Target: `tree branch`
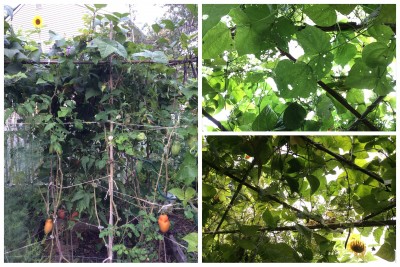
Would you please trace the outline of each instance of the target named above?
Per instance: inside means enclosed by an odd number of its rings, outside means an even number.
[[[331,88],[328,85],[321,81],[317,81],[318,85],[328,93],[334,98],[348,110],[357,118],[367,126],[370,130],[375,131],[379,131],[379,129],[377,128],[370,122],[364,118],[362,118],[362,115],[349,104],[341,95]],[[278,47],[279,52],[283,55],[289,58],[291,61],[296,62],[297,60],[289,53],[279,48]]]
[[[396,204],[395,202],[393,203],[392,204],[377,212],[372,213],[369,215],[368,215],[361,220],[364,221],[365,221],[379,215],[384,212],[385,212],[394,208],[396,208]]]
[[[322,227],[325,225],[323,221],[318,218],[317,216],[313,216],[312,214],[305,213],[302,211],[288,204],[283,201],[272,195],[268,195],[269,200],[277,203],[290,210],[294,211],[297,215],[301,215],[305,218],[311,219],[318,222]],[[203,158],[203,162],[218,172],[229,177],[235,181],[238,182],[247,187],[258,193],[260,192],[260,188],[252,185],[245,182],[241,182],[241,179],[238,178],[234,175],[224,170],[217,166],[213,163],[208,161]]]
[[[307,137],[303,136],[301,136],[302,139],[316,148],[325,152],[332,156],[337,160],[348,165],[349,166],[365,174],[379,182],[386,186],[390,186],[391,185],[386,185],[384,181],[380,176],[375,173],[360,167],[351,161],[347,159],[342,156],[335,153],[326,148],[320,144],[315,142]]]
[[[234,202],[238,195],[248,175],[255,165],[256,163],[256,159],[253,159],[253,160],[243,176],[242,179],[239,179],[239,184],[228,206],[221,218],[220,222],[217,227],[215,231],[216,232],[218,231],[226,217],[229,211],[232,207]]]
[[[367,221],[348,223],[339,223],[322,225],[304,226],[311,230],[315,230],[319,229],[328,228],[332,230],[339,229],[345,229],[357,227],[371,227],[392,226],[396,226],[396,220],[387,220],[385,221]],[[284,231],[297,231],[296,226],[283,226],[274,228],[266,227],[260,227],[257,232],[262,232],[269,231],[273,232]],[[213,232],[203,232],[202,235],[215,234],[230,234],[239,233],[242,231],[238,230],[228,230]]]
[[[356,31],[365,28],[365,25],[361,24],[357,24],[356,22],[349,22],[345,23],[338,23],[331,26],[329,26],[325,27],[316,25],[314,26],[325,32],[344,31],[349,30]],[[396,24],[383,24],[391,28],[394,33],[396,33]],[[299,31],[305,28],[306,26],[307,25],[298,27],[298,29]]]
[[[348,129],[348,131],[354,130],[357,125],[363,120],[367,117],[367,115],[375,109],[378,105],[385,97],[386,96],[380,96],[369,106],[368,106],[364,113],[361,116],[361,118],[359,118],[354,122],[352,124]]]
[[[208,119],[212,122],[222,131],[228,131],[220,122],[213,117],[206,111],[203,108],[202,110],[202,114]]]

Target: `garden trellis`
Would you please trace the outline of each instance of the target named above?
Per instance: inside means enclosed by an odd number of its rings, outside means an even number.
[[[148,44],[133,43],[126,37],[119,20],[122,14],[116,13],[98,15],[97,11],[105,5],[88,6],[96,15],[96,19],[103,19],[102,28],[94,28],[71,40],[67,40],[51,32],[54,54],[46,58],[40,57],[37,44],[22,41],[7,23],[5,57],[5,88],[6,116],[16,113],[22,118],[15,124],[25,129],[27,136],[31,136],[40,141],[40,149],[32,187],[32,198],[27,204],[35,218],[52,217],[54,221],[54,238],[44,240],[50,256],[49,261],[67,262],[87,256],[73,254],[78,245],[84,246],[75,233],[86,236],[86,244],[100,240],[98,251],[91,251],[92,255],[105,255],[103,262],[144,261],[171,261],[165,250],[156,252],[155,242],[163,238],[158,232],[155,215],[160,212],[170,212],[175,223],[172,234],[181,231],[187,235],[177,237],[178,243],[187,242],[187,255],[196,251],[194,239],[196,232],[197,209],[191,205],[197,200],[195,182],[197,178],[197,57],[193,51],[195,43],[183,31],[179,37],[187,41],[182,45],[178,40],[178,47],[183,55],[177,59],[167,57],[170,47],[155,49]],[[36,249],[38,244],[27,247],[11,243],[7,239],[6,254],[12,259],[13,253],[21,253],[18,247]],[[13,184],[8,190],[22,190],[26,180]],[[36,223],[32,239],[41,238],[41,230]],[[59,216],[60,209],[68,213],[66,219]],[[176,198],[170,199],[168,191],[175,192]],[[175,38],[170,24],[171,38]]]

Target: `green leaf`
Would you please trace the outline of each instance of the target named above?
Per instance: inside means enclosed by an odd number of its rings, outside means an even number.
[[[155,33],[159,33],[162,28],[161,27],[159,24],[152,24],[152,26],[151,26],[153,30]]]
[[[375,255],[385,260],[390,262],[394,262],[395,260],[395,249],[390,244],[385,242],[380,248],[376,254]]]
[[[310,185],[311,189],[311,195],[312,195],[319,189],[320,183],[319,179],[315,176],[313,175],[310,175],[306,176],[306,177]]]
[[[376,24],[378,25],[373,25],[373,26],[368,28],[368,33],[378,41],[382,42],[386,41],[387,42],[393,38],[394,34],[393,30],[388,26],[386,25],[382,25]]]
[[[359,59],[357,59],[351,69],[345,82],[345,86],[346,85],[353,88],[364,89],[371,89],[375,88],[377,82],[377,78],[378,74],[376,69],[369,68],[364,62],[363,60]]]
[[[252,130],[257,131],[269,131],[273,130],[278,120],[278,117],[276,113],[268,106],[266,106],[255,119],[252,125]]]
[[[218,58],[220,54],[227,50],[231,50],[233,46],[233,41],[231,37],[231,33],[229,28],[223,23],[219,22],[218,24],[207,32],[203,38],[202,42],[203,44],[202,48],[203,54],[203,59],[207,59]]]
[[[253,250],[257,248],[257,246],[253,241],[245,239],[242,239],[237,241],[240,247],[244,249]]]
[[[260,227],[255,225],[240,225],[239,228],[240,232],[244,234],[244,235],[251,236],[259,235],[258,229],[259,231]]]
[[[190,187],[188,187],[185,192],[185,198],[186,200],[190,200],[192,198],[196,195],[196,190],[194,188]]]
[[[107,4],[94,4],[94,7],[98,10],[103,8],[107,6]]]
[[[365,46],[362,53],[362,58],[365,63],[368,67],[373,68],[380,66],[385,67],[390,64],[393,60],[394,52],[385,43],[381,42],[375,42]]]
[[[288,130],[295,130],[299,128],[303,125],[307,112],[302,106],[294,102],[295,103],[290,103],[288,107],[286,109],[283,115],[283,122],[285,126]]]
[[[90,98],[101,95],[101,92],[98,90],[92,89],[94,88],[88,88],[90,89],[86,90],[85,95],[85,99],[86,101]]]
[[[317,4],[313,5],[310,5],[304,9],[304,13],[316,24],[320,26],[324,26],[325,27],[334,25],[336,22],[337,18],[335,10],[333,7],[327,4]]]
[[[303,30],[297,33],[297,39],[299,43],[302,47],[305,53],[309,55],[313,55],[321,53],[327,53],[331,48],[330,39],[330,35],[318,28],[310,26],[306,26]]]
[[[179,199],[182,201],[183,200],[185,200],[185,194],[183,190],[179,188],[174,188],[170,189],[167,191],[174,195]]]
[[[216,26],[221,20],[221,18],[229,13],[231,9],[238,7],[238,5],[213,4],[204,4],[202,8],[203,15],[202,26],[202,36],[204,37],[207,32],[212,28]]]
[[[53,122],[48,124],[47,124],[43,131],[44,133],[52,129],[56,124],[57,123]]]
[[[357,53],[357,49],[355,45],[349,43],[345,43],[338,46],[336,50],[336,56],[334,59],[336,63],[342,66],[345,66],[350,60],[354,58]]]
[[[309,97],[317,90],[316,78],[310,66],[303,62],[299,61],[295,63],[289,60],[283,60],[278,63],[275,71],[276,75],[274,79],[278,88],[280,96],[284,98]]]
[[[203,183],[202,186],[202,197],[204,200],[213,198],[217,193],[216,189],[212,186],[208,184]]]
[[[181,239],[185,240],[188,243],[187,252],[197,252],[198,238],[198,233],[190,233],[188,234]]]
[[[365,103],[364,97],[364,93],[360,90],[356,89],[352,89],[347,93],[346,98],[349,103],[361,104]]]
[[[268,209],[266,209],[263,214],[262,217],[267,226],[273,229],[277,227],[277,221],[272,214]]]
[[[102,60],[103,59],[107,57],[113,53],[115,53],[119,55],[125,59],[126,57],[127,59],[127,52],[125,48],[118,42],[113,40],[96,38],[91,41],[92,45],[92,47],[97,47],[101,55]]]
[[[60,107],[60,109],[57,114],[58,116],[58,118],[62,118],[67,116],[71,111],[71,108],[67,107]]]
[[[351,13],[357,5],[355,4],[331,4],[330,6],[339,12],[344,15],[347,15]]]
[[[311,229],[310,229],[307,227],[300,224],[297,224],[296,222],[295,227],[298,231],[301,234],[310,242],[312,237],[312,233]]]
[[[144,52],[135,53],[131,56],[138,57],[143,57],[148,58],[157,63],[167,64],[169,61],[167,56],[161,51],[154,51],[154,52],[147,50],[142,51]]]
[[[171,30],[172,32],[175,28],[175,26],[173,22],[173,21],[166,19],[165,19],[161,21],[165,26],[165,28]]]

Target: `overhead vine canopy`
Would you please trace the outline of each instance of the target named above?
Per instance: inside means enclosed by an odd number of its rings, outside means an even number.
[[[395,111],[396,107],[394,66],[396,45],[396,5],[317,4],[311,5],[244,5],[204,5],[202,41],[203,45],[203,114],[207,119],[206,130],[251,131],[277,131],[281,130],[334,131],[389,131],[395,129]]]
[[[312,137],[294,136],[207,136],[204,141],[203,156],[203,262],[369,262],[380,258],[389,261],[394,261],[396,245],[396,206],[395,202],[396,188],[396,136],[316,136]]]

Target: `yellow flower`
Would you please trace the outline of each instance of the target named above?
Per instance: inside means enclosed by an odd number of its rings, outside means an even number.
[[[43,20],[41,16],[37,15],[33,18],[32,23],[35,28],[42,28],[43,26]]]
[[[347,246],[346,248],[354,253],[355,256],[364,256],[366,252],[366,245],[361,239],[360,235],[354,234],[352,233],[348,241]]]

